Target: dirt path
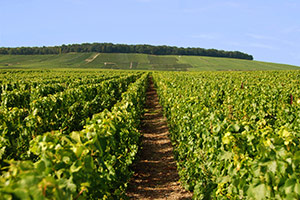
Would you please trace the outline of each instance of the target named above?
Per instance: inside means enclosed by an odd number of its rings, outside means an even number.
[[[166,120],[162,113],[162,109],[158,101],[158,97],[153,85],[151,78],[150,81],[150,86],[147,93],[146,111],[142,121],[141,131],[143,135],[142,147],[140,155],[140,160],[134,165],[135,174],[129,185],[127,195],[132,199],[140,199],[144,200],[149,199],[172,199],[176,200],[191,199],[192,195],[191,193],[186,191],[180,186],[178,173],[177,173],[175,161],[173,157],[171,141],[168,136],[169,134]]]
[[[98,53],[96,54],[91,58],[86,59],[85,61],[88,63],[89,63],[95,60],[100,54],[101,53]]]

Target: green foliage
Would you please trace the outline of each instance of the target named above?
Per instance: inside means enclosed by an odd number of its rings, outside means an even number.
[[[105,109],[109,109],[121,98],[121,94],[125,91],[130,83],[134,82],[139,75],[137,74],[132,74],[106,80],[99,83],[85,84],[81,81],[79,86],[76,82],[76,84],[72,84],[63,91],[52,94],[49,91],[47,96],[43,96],[44,92],[33,92],[30,98],[28,98],[29,103],[23,100],[17,101],[9,101],[11,105],[9,106],[3,103],[3,109],[0,109],[1,117],[0,125],[1,129],[0,154],[3,159],[24,159],[28,157],[27,152],[29,145],[29,141],[33,138],[48,131],[59,130],[65,133],[69,133],[75,130],[81,130],[85,124],[87,118],[92,117],[93,114],[101,112]],[[21,93],[30,94],[30,88]],[[34,91],[41,91],[40,87],[36,87]],[[7,97],[7,92],[3,92],[2,96]],[[16,89],[8,92],[13,94]],[[19,104],[19,102],[23,102],[24,106]],[[21,107],[27,107],[25,109]]]
[[[281,64],[262,62],[250,60],[225,58],[208,57],[202,56],[154,55],[135,53],[63,53],[65,54],[53,55],[0,55],[0,68],[5,69],[12,69],[16,68],[29,69],[57,69],[64,68],[62,69],[70,68],[94,70],[95,69],[117,69],[140,70],[154,70],[177,71],[237,71],[244,70],[242,71],[263,70],[292,70],[299,69],[299,67],[295,66]]]
[[[299,70],[300,68],[299,67],[290,65],[273,63],[256,61],[252,61],[239,59],[221,58],[217,58],[200,56],[177,56],[178,62],[184,64],[188,64],[193,67],[188,67],[192,71],[244,71],[267,70]]]
[[[299,162],[300,100],[299,71],[287,71],[281,72],[276,71],[272,72],[255,72],[183,73],[155,73],[154,78],[165,114],[168,119],[176,159],[181,179],[186,187],[194,192],[195,199],[299,199],[299,177],[300,173]],[[291,93],[294,99],[291,105]]]
[[[82,44],[76,44],[66,45],[51,47],[28,47],[6,48],[4,47],[0,48],[0,54],[21,55],[51,54],[57,54],[75,52],[87,52],[110,53],[139,53],[159,55],[198,55],[202,56],[223,57],[235,58],[253,60],[253,56],[237,51],[226,51],[213,49],[193,48],[182,48],[167,46],[138,45],[115,44],[109,43],[86,43]]]
[[[84,129],[67,134],[60,131],[54,131],[39,135],[30,141],[30,154],[34,154],[36,158],[34,162],[30,161],[20,161],[22,162],[9,161],[9,166],[0,179],[0,197],[8,199],[119,199],[124,198],[127,183],[132,174],[130,170],[130,166],[135,158],[138,149],[140,134],[137,130],[145,101],[145,97],[147,85],[148,74],[144,74],[134,83],[129,86],[128,90],[121,95],[122,100],[114,105],[110,111],[106,109],[102,112],[96,114],[86,122]]]

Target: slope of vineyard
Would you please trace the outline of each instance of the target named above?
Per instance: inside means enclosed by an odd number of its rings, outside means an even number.
[[[168,120],[176,158],[180,176],[187,188],[194,191],[194,199],[300,199],[300,145],[299,141],[300,123],[300,92],[299,71],[273,71],[271,72],[218,72],[184,73],[167,72],[154,74],[154,79],[156,83],[161,102]]]
[[[138,130],[144,110],[145,99],[149,73],[141,71],[102,70],[94,69],[28,69],[24,70],[12,69],[0,69],[0,199],[118,199],[125,198],[126,188],[132,173],[132,164],[136,158],[140,144],[141,134]],[[183,185],[194,193],[194,199],[300,199],[300,193],[300,125],[300,71],[296,70],[284,71],[170,72],[151,72],[164,113],[167,119],[179,175]],[[144,55],[139,62],[159,63],[176,62],[172,56],[165,60],[161,57]],[[91,54],[88,58],[101,63],[103,57]],[[169,169],[163,168],[167,171],[157,172],[166,175]]]
[[[126,184],[131,176],[130,167],[137,153],[140,135],[137,129],[145,100],[148,74],[137,72],[132,73],[128,72],[96,71],[87,72],[79,71],[54,72],[44,71],[1,71],[1,95],[0,122],[1,137],[0,144],[1,171],[0,184],[0,199],[106,199],[119,198],[124,195]],[[54,91],[45,86],[47,92],[41,94],[32,92],[52,80],[54,84]],[[49,77],[49,81],[40,78],[44,74]],[[59,89],[55,90],[58,83],[61,83]],[[27,101],[22,101],[23,97],[27,97]],[[12,79],[13,75],[20,79]]]
[[[166,55],[160,56],[156,55],[119,53],[64,53],[66,54],[52,55],[0,55],[0,69],[29,68],[64,68],[105,69],[119,69],[152,70],[183,71],[217,71],[256,70],[292,70],[299,69],[299,67],[290,65],[271,63],[248,60],[224,58],[197,56],[190,56]]]

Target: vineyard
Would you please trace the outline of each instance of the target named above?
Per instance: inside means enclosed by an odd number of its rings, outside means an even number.
[[[66,72],[10,71],[1,73],[1,107],[0,116],[1,122],[0,126],[1,130],[1,175],[0,183],[1,187],[0,194],[1,199],[108,199],[122,196],[127,182],[131,174],[129,167],[133,161],[137,152],[140,133],[137,130],[144,103],[148,73],[110,72],[90,72],[74,71]]]
[[[178,71],[227,71],[272,70],[296,70],[300,68],[296,66],[274,63],[264,62],[252,60],[238,59],[234,59],[218,57],[193,56],[181,55],[154,55],[135,53],[77,53],[73,52],[54,55],[56,54],[34,55],[0,55],[0,69],[51,69],[74,68],[78,69],[83,68],[88,70],[93,69],[102,69],[143,70],[155,70]]]
[[[194,192],[195,199],[300,199],[300,141],[300,90],[299,71],[287,71],[283,72],[271,71],[269,72],[224,72],[214,73],[210,72],[196,73],[153,73],[162,105],[169,124],[176,159],[180,176],[186,187]]]
[[[300,71],[209,72],[159,72],[80,70],[0,70],[0,77],[0,199],[126,199],[126,191],[128,183],[133,175],[132,166],[137,157],[142,135],[139,130],[146,100],[149,77],[152,76],[164,114],[167,119],[174,154],[181,183],[187,189],[193,192],[194,199],[300,199],[300,193]]]

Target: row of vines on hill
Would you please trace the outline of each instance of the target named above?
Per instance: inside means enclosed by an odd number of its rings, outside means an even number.
[[[139,144],[140,134],[138,128],[145,101],[148,73],[137,72],[107,71],[18,71],[0,71],[0,162],[1,166],[0,187],[0,199],[123,199],[128,181],[132,174],[130,167],[136,156]],[[153,78],[169,125],[180,177],[186,187],[194,192],[194,199],[300,199],[300,135],[300,72],[294,71],[272,72],[209,72],[193,73],[153,72]]]
[[[162,105],[170,127],[171,135],[180,176],[186,187],[194,192],[195,199],[300,199],[300,193],[300,97],[300,73],[296,71],[274,72],[222,72],[214,73],[210,72],[196,73],[154,73],[154,78]]]
[[[48,77],[56,81],[48,86],[63,85],[57,90],[43,94],[37,95],[33,92],[38,88],[39,83],[47,80],[40,80],[36,77],[17,81],[6,79],[1,79],[2,99],[6,98],[9,92],[13,93],[18,91],[23,94],[28,93],[30,97],[26,103],[20,105],[18,101],[9,105],[2,104],[0,109],[1,151],[1,162],[0,197],[6,199],[102,199],[121,198],[124,193],[128,180],[132,174],[129,167],[135,158],[137,152],[140,134],[137,130],[143,109],[148,73],[113,72],[104,76],[95,77],[94,73],[87,74],[83,72],[78,74],[62,75],[58,73],[58,77]],[[70,80],[69,83],[59,79]],[[78,80],[79,75],[84,76]]]
[[[66,90],[45,96],[42,95],[32,99],[26,102],[24,97],[15,102],[11,98],[9,106],[4,106],[0,108],[0,118],[2,119],[0,125],[1,129],[1,141],[0,146],[1,152],[0,157],[7,159],[18,159],[26,157],[29,144],[29,141],[37,135],[49,131],[56,130],[60,130],[64,132],[69,132],[82,129],[85,123],[86,118],[105,109],[108,109],[118,101],[122,93],[126,90],[128,85],[136,79],[138,75],[127,75],[119,78],[114,78],[95,84],[85,84],[66,89]],[[30,89],[23,92],[29,95],[30,94]],[[6,92],[1,96],[6,96]],[[19,104],[23,102],[23,106]]]

